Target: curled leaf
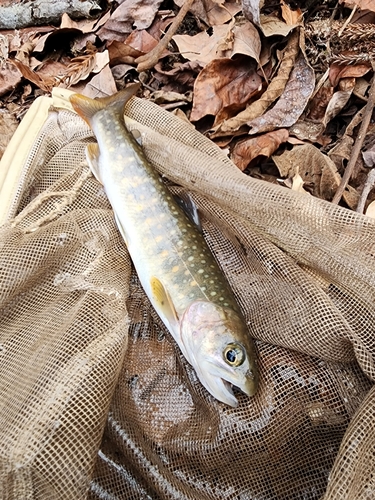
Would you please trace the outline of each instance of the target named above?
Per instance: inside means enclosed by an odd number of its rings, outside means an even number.
[[[276,131],[270,132],[257,137],[246,139],[237,143],[233,149],[231,156],[232,160],[242,171],[246,169],[251,161],[260,156],[269,157],[279,148],[280,144],[287,141],[289,136],[287,129],[281,129]]]
[[[224,118],[229,114],[233,114],[244,107],[251,97],[259,91],[261,87],[261,79],[256,71],[256,62],[244,56],[245,57],[240,57],[235,60],[225,58],[212,60],[199,74],[195,81],[193,106],[190,119],[195,122],[207,115],[214,115],[218,121]]]
[[[315,86],[315,80],[314,73],[310,66],[306,63],[305,58],[301,55],[297,58],[296,62],[284,91],[280,98],[273,108],[261,116],[248,123],[250,129],[249,134],[259,133],[273,130],[277,128],[288,127],[294,124],[302,114],[313,91]]]

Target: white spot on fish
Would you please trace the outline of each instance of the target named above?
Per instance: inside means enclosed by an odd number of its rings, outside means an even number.
[[[193,256],[189,256],[187,260],[189,261],[193,261],[194,259],[194,257]]]
[[[200,274],[201,274],[205,271],[203,269],[199,269],[198,272]]]
[[[214,291],[213,291],[209,294],[212,296],[216,296],[218,294]]]

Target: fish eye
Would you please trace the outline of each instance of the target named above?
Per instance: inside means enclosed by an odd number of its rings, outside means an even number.
[[[245,353],[244,349],[241,345],[232,343],[234,344],[228,344],[225,349],[223,354],[225,360],[229,365],[234,366],[238,366],[242,364],[244,362],[245,358]]]

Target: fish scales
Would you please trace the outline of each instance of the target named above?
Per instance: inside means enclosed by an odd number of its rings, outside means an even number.
[[[137,89],[139,85],[134,85],[108,98],[93,100],[77,94],[71,97],[72,106],[91,126],[98,144],[89,144],[86,153],[88,162],[97,179],[102,183],[115,214],[116,222],[125,241],[143,287],[156,311],[178,344],[187,360],[193,365],[200,381],[214,397],[232,406],[237,406],[237,401],[232,390],[232,384],[250,396],[256,392],[258,381],[257,365],[254,346],[247,330],[246,324],[227,281],[209,249],[201,232],[180,207],[160,177],[147,160],[141,147],[127,129],[123,119],[123,108],[125,103]]]
[[[134,247],[137,254],[133,259],[136,267],[146,267],[151,270],[152,275],[159,275],[162,268],[163,281],[172,296],[177,313],[181,314],[192,300],[207,299],[220,305],[229,306],[237,311],[238,307],[228,290],[228,286],[200,231],[183,212],[162,180],[146,159],[142,149],[130,133],[118,123],[120,118],[110,109],[105,109],[96,115],[93,121],[93,130],[98,138],[99,149],[108,155],[102,174],[111,187],[106,192],[114,210],[123,210],[127,215],[126,238],[130,253]]]

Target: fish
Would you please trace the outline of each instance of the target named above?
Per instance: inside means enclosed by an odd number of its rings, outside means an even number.
[[[138,90],[140,85],[136,83],[111,96],[93,100],[78,93],[69,97],[73,108],[90,126],[98,143],[90,143],[86,149],[87,161],[94,175],[103,186],[113,210],[117,226],[127,246],[131,258],[143,288],[156,312],[175,340],[185,358],[193,367],[201,383],[214,398],[233,407],[239,405],[233,390],[235,386],[250,397],[256,393],[259,380],[255,347],[240,309],[229,284],[209,248],[200,229],[187,215],[146,157],[142,147],[126,127],[123,114],[125,104]]]

